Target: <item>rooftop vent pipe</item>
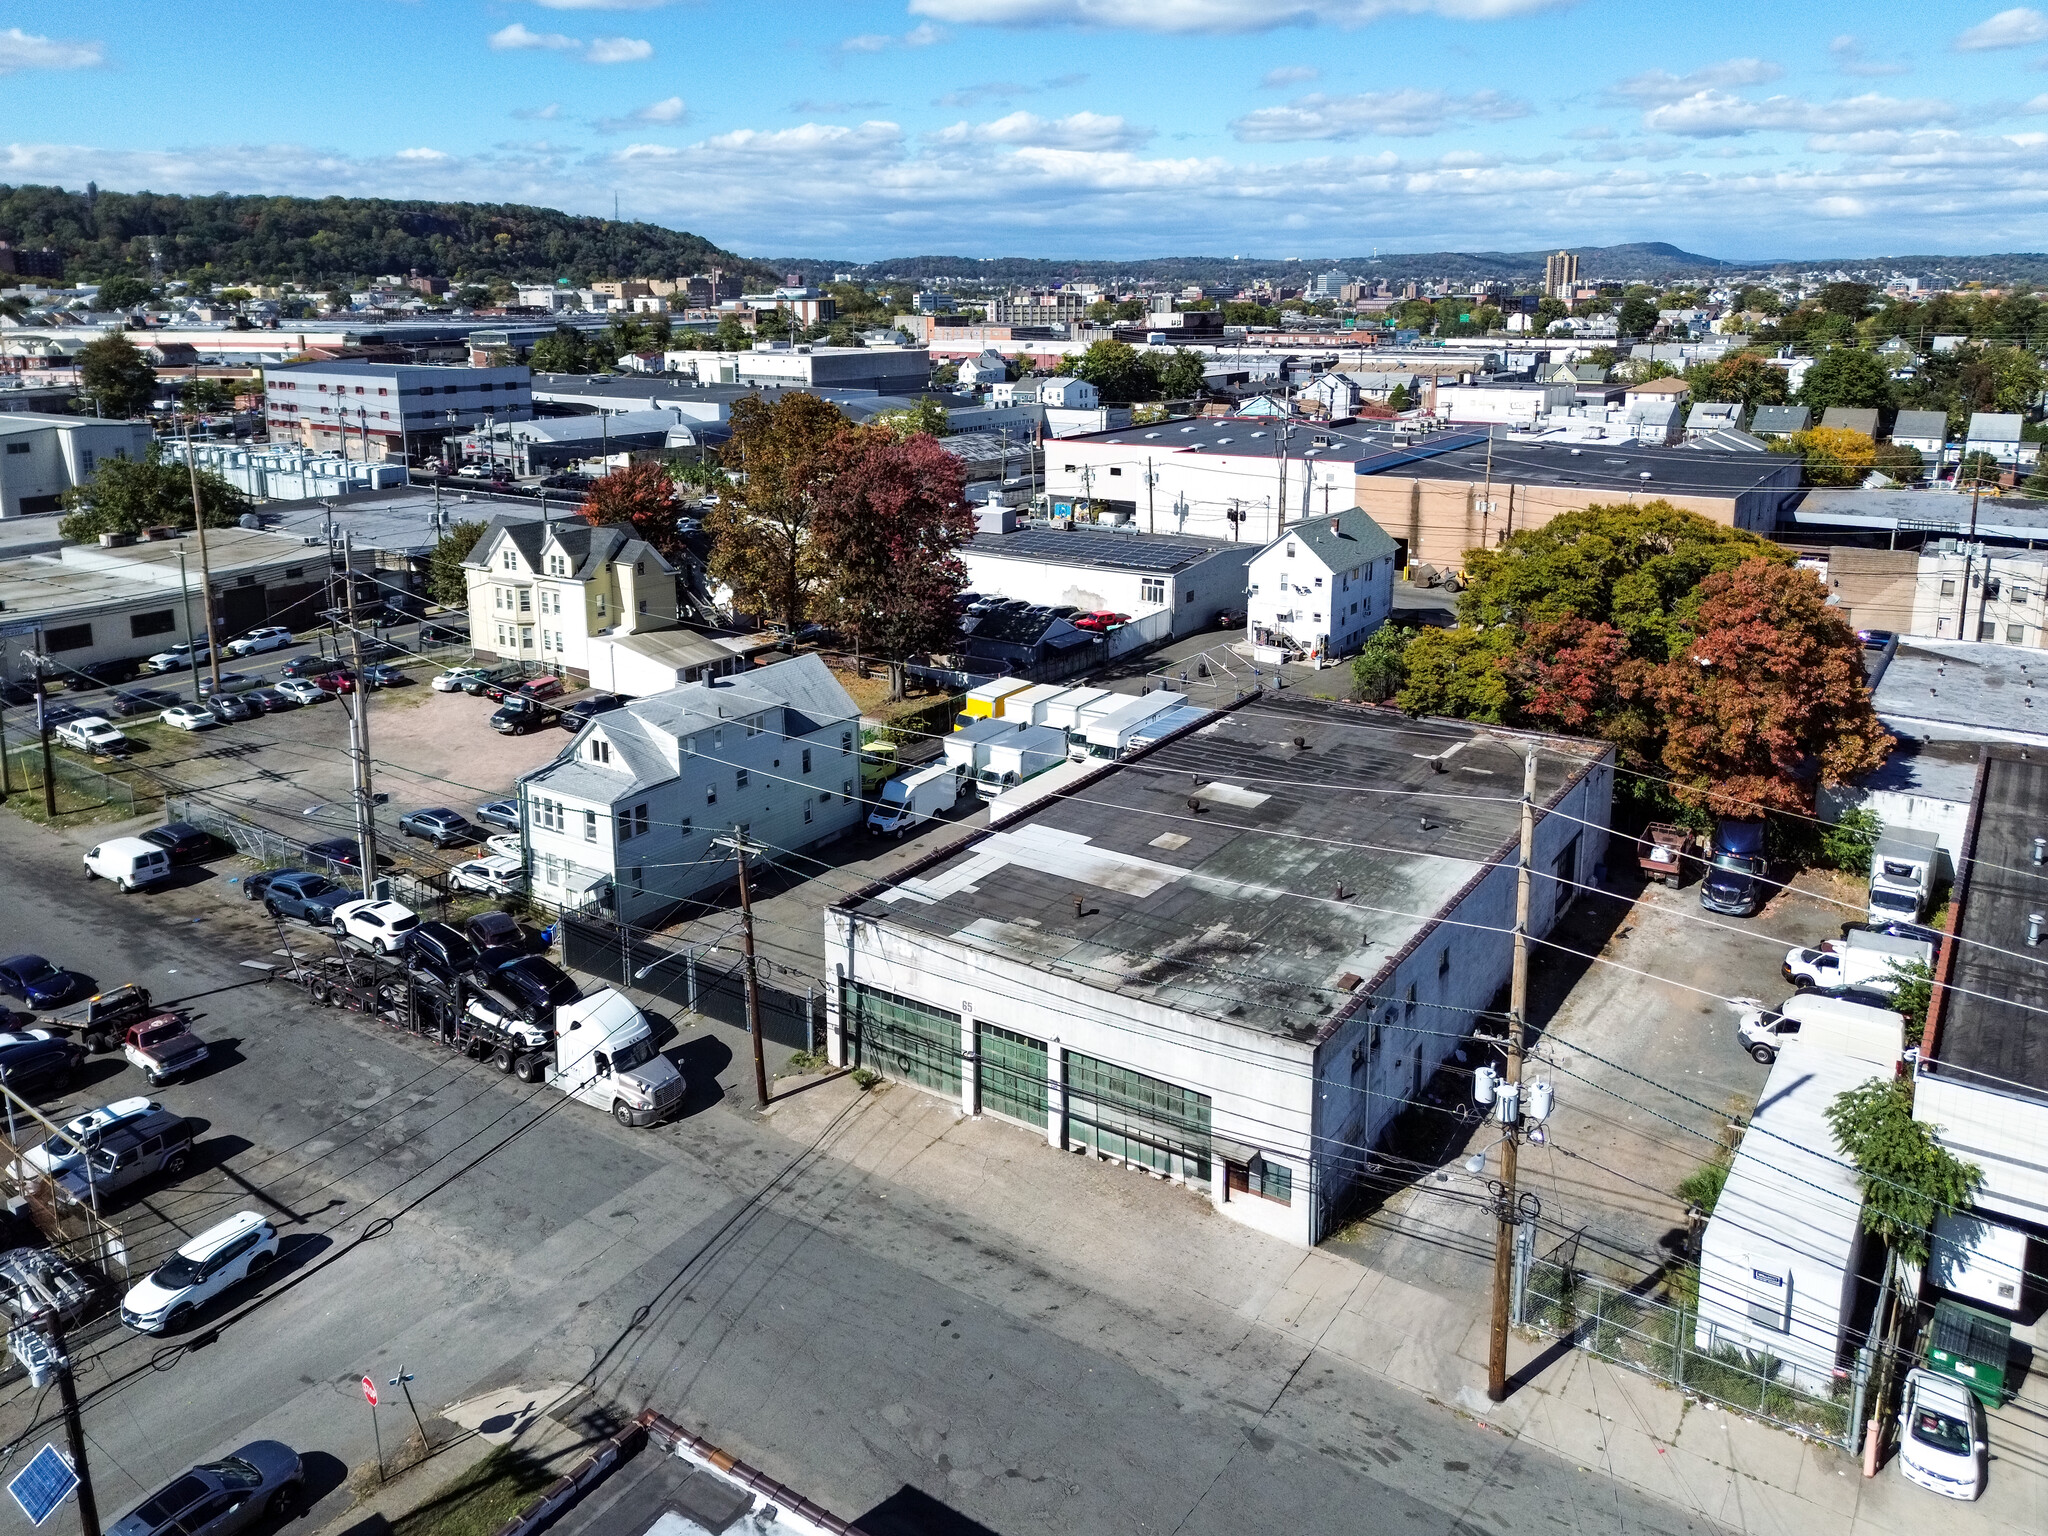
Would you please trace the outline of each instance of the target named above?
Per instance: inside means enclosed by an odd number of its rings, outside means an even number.
[[[2028,947],[2037,947],[2042,941],[2044,924],[2048,924],[2048,914],[2036,912],[2029,914],[2027,940]]]
[[[2032,843],[2032,862],[2038,866],[2048,863],[2048,837],[2035,837]]]

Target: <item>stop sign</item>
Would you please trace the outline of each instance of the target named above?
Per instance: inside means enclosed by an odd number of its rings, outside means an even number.
[[[364,1376],[361,1383],[364,1395],[368,1403],[374,1407],[378,1402],[378,1396],[374,1383],[371,1378]]]

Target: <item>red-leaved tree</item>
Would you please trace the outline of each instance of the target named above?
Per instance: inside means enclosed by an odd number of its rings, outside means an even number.
[[[811,551],[824,580],[818,608],[857,654],[900,661],[913,654],[943,648],[957,633],[954,599],[967,577],[957,549],[975,530],[965,499],[963,464],[928,435],[918,434],[899,442],[883,431],[853,433],[833,476],[818,494],[809,529]]]
[[[1657,671],[1650,691],[1666,725],[1663,763],[1683,790],[1718,812],[1739,812],[1751,803],[1802,813],[1812,810],[1812,784],[1834,785],[1881,766],[1893,742],[1874,713],[1856,636],[1844,618],[1826,605],[1826,593],[1814,575],[1787,565],[1750,560],[1704,580],[1692,641]]]
[[[605,476],[592,487],[577,514],[593,525],[626,527],[674,565],[684,546],[676,525],[681,509],[671,477],[664,465],[652,462],[633,465]]]

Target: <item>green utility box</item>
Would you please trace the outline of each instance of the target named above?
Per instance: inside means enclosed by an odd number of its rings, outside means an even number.
[[[1926,1359],[1929,1369],[1961,1381],[1989,1409],[2003,1401],[2011,1341],[2010,1324],[2002,1319],[1948,1299],[1938,1302],[1927,1335]]]

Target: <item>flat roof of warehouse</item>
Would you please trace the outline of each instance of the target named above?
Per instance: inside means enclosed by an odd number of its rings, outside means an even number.
[[[1260,696],[1006,823],[841,903],[840,909],[985,950],[1070,980],[1294,1040],[1314,1040],[1353,995],[1337,985],[1346,974],[1369,980],[1450,907],[1472,877],[1510,852],[1518,835],[1522,753],[1517,740],[1453,721],[1414,722],[1394,714],[1294,696]],[[1582,776],[1606,751],[1601,745],[1543,737],[1537,798],[1544,803]]]

